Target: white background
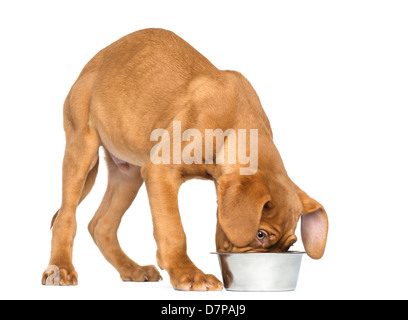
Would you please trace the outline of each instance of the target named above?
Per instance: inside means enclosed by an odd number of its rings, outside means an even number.
[[[0,141],[1,145],[0,170],[0,299],[396,299],[407,298],[408,168],[408,116],[408,4],[403,1],[92,1],[3,1],[0,5]],[[304,258],[296,292],[283,293],[177,292],[172,289],[166,272],[162,271],[163,281],[159,283],[122,283],[118,274],[104,259],[88,234],[87,225],[101,201],[106,185],[106,168],[102,161],[95,188],[77,211],[78,229],[74,251],[74,264],[79,274],[79,285],[75,287],[44,287],[40,283],[42,273],[48,265],[51,239],[50,222],[61,202],[61,166],[65,141],[62,125],[62,106],[66,95],[84,65],[98,51],[124,35],[145,27],[161,27],[174,31],[202,53],[219,68],[239,70],[249,79],[258,93],[272,125],[276,143],[291,178],[302,188],[325,206],[331,222],[326,254],[321,261]],[[190,181],[182,187],[179,198],[181,213],[188,240],[188,254],[204,272],[221,277],[216,257],[208,253],[215,250],[216,197],[213,183],[204,181]],[[139,264],[155,264],[155,245],[146,191],[144,187],[124,218],[119,235],[123,250]],[[303,249],[300,240],[295,249]]]

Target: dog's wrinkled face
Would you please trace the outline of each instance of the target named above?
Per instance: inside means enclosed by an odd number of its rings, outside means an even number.
[[[300,216],[300,211],[293,208],[281,208],[273,206],[272,202],[268,202],[263,209],[260,225],[254,240],[248,246],[252,248],[247,252],[286,252],[297,241],[297,237],[295,235],[296,226]]]
[[[238,176],[233,174],[220,178],[217,185],[218,197],[218,220],[216,238],[217,251],[222,252],[286,252],[297,240],[295,232],[299,219],[301,219],[301,226],[302,240],[306,251],[310,252],[310,256],[315,259],[319,259],[323,255],[327,238],[328,220],[324,208],[316,201],[311,198],[288,179],[270,181],[267,183],[262,174],[258,173],[253,176]]]
[[[285,252],[289,250],[297,240],[295,233],[297,224],[300,214],[296,214],[291,210],[287,211],[283,209],[274,208],[271,202],[267,202],[262,212],[262,217],[258,229],[251,242],[246,245],[237,246],[231,242],[225,233],[220,224],[218,224],[217,233],[217,244],[218,250],[229,252],[234,252],[238,253],[243,252]]]

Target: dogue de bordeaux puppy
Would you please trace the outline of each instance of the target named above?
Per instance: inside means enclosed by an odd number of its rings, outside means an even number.
[[[101,51],[86,65],[71,89],[65,101],[63,110],[66,145],[63,163],[63,189],[61,206],[52,220],[52,240],[49,266],[43,274],[42,283],[48,285],[77,285],[78,276],[72,263],[73,245],[76,229],[76,209],[93,187],[98,171],[100,146],[105,150],[108,170],[108,186],[101,204],[89,225],[90,234],[104,256],[117,269],[123,281],[157,281],[162,278],[154,265],[142,266],[134,262],[122,250],[117,239],[117,231],[122,217],[134,200],[140,187],[145,183],[148,194],[154,226],[158,266],[168,272],[172,286],[179,290],[220,290],[224,287],[217,278],[198,269],[186,254],[186,239],[178,208],[178,192],[182,183],[193,178],[214,180],[218,201],[216,239],[216,249],[220,252],[285,252],[296,242],[295,229],[300,218],[303,245],[313,259],[320,259],[324,253],[328,230],[328,219],[324,207],[305,193],[289,178],[273,140],[270,124],[256,93],[246,78],[236,71],[220,71],[190,45],[172,32],[160,29],[145,29],[126,36]],[[214,161],[220,148],[226,150],[226,135],[221,148],[212,141],[209,146],[197,140],[191,150],[202,151],[203,160],[190,163],[175,161],[175,154],[171,152],[170,163],[152,161],[152,151],[160,139],[152,140],[152,132],[160,128],[168,131],[171,142],[175,137],[174,124],[180,124],[183,131],[192,128],[203,136],[208,129],[237,130],[257,130],[257,161],[255,170],[242,174],[241,169],[247,165],[237,161]],[[182,147],[186,146],[191,140],[183,138]],[[243,151],[250,152],[249,142]],[[167,150],[163,144],[161,154]]]

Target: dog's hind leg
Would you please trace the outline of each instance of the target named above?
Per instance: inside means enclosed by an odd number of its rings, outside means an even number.
[[[92,127],[89,115],[90,101],[90,90],[93,80],[85,75],[79,78],[66,99],[64,106],[64,127],[66,135],[66,145],[63,163],[62,188],[62,201],[60,209],[55,219],[52,231],[51,256],[48,269],[43,273],[42,282],[45,285],[52,283],[48,279],[54,275],[57,269],[60,276],[54,279],[53,285],[76,285],[78,281],[78,276],[72,263],[73,246],[74,238],[76,234],[76,210],[79,203],[90,190],[93,184],[96,173],[94,169],[98,162],[99,156],[100,139],[96,129]],[[90,180],[87,182],[88,176]],[[55,282],[57,278],[58,283]]]
[[[106,192],[101,204],[94,217],[89,224],[89,231],[94,241],[104,256],[116,269],[119,273],[123,281],[157,281],[161,279],[160,274],[154,266],[140,266],[129,258],[120,247],[117,235],[117,231],[122,217],[126,211],[131,205],[143,183],[140,171],[140,167],[130,165],[119,161],[106,152],[106,159],[108,167],[108,184]]]
[[[75,215],[88,174],[96,164],[98,160],[99,137],[95,132],[89,131],[88,133],[75,136],[71,138],[67,142],[63,165],[63,195],[61,208],[54,222],[52,233],[52,240],[51,257],[49,265],[57,267],[60,273],[59,281],[59,285],[77,285],[77,274],[73,266],[72,261],[73,242],[76,232],[76,220]],[[51,275],[46,271],[43,275],[42,283],[47,285],[47,278]]]
[[[91,191],[96,179],[98,171],[99,163],[99,157],[97,161],[97,162],[87,175],[86,181],[84,185],[78,205],[83,201],[90,192]],[[51,223],[51,228],[52,228],[57,217],[59,213],[59,209],[53,217]]]

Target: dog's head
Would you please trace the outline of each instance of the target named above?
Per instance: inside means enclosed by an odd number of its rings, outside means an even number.
[[[317,259],[322,258],[325,248],[328,229],[328,219],[324,207],[309,196],[295,185],[287,176],[277,177],[268,181],[263,174],[258,171],[255,175],[247,176],[232,173],[220,177],[217,182],[218,206],[218,220],[216,238],[217,251],[222,252],[286,252],[296,241],[295,231],[300,218],[301,220],[301,233],[303,244],[310,257]]]

